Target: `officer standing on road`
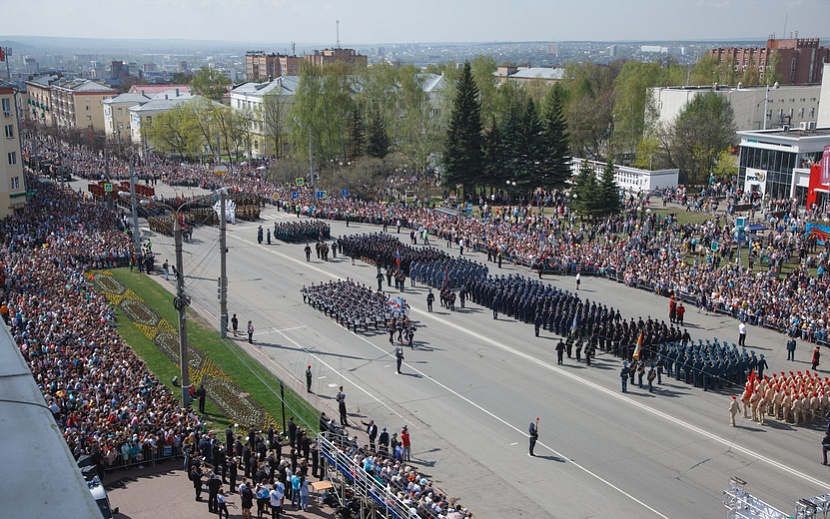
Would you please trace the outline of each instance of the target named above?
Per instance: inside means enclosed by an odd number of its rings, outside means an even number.
[[[735,428],[735,417],[737,413],[741,411],[740,405],[737,400],[733,394],[729,407],[730,419],[730,426]]]
[[[787,360],[792,361],[794,361],[794,354],[796,347],[796,339],[794,338],[790,338],[787,343],[786,347],[787,351]]]
[[[258,228],[257,235],[257,239],[259,244],[262,244],[263,238],[263,229],[261,225]]]
[[[312,250],[309,244],[308,246],[308,243],[304,249],[304,250],[307,262],[310,262],[310,259]]]
[[[401,374],[401,370],[402,362],[404,359],[404,354],[402,349],[401,346],[397,346],[394,353],[395,355],[397,367],[397,374]]]
[[[558,366],[563,364],[563,359],[565,348],[565,344],[561,338],[560,339],[560,340],[556,347],[557,358],[557,362]]]
[[[429,289],[426,301],[427,299],[428,312],[432,312],[433,310],[433,305],[435,298],[435,297],[431,289]]]
[[[379,292],[383,290],[383,274],[379,268],[376,275],[376,276],[378,284],[378,290]]]
[[[307,391],[308,393],[312,393],[312,376],[311,365],[308,365],[305,373],[306,377],[306,381]]]
[[[628,363],[624,362],[620,373],[621,381],[622,392],[625,393],[627,392],[627,386],[629,371]]]
[[[539,419],[537,418],[535,422],[530,422],[529,429],[529,456],[535,456],[534,451],[536,443],[538,439],[538,423]]]

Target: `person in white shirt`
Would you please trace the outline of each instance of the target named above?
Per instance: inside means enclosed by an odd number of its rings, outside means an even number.
[[[285,488],[282,482],[277,481],[272,489],[271,489],[269,494],[271,515],[272,519],[279,519],[281,512],[284,496]]]
[[[746,325],[742,320],[739,325],[739,340],[738,345],[741,346],[745,346],[746,334],[747,329]]]

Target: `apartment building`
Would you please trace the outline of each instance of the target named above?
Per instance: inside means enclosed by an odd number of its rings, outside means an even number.
[[[5,218],[14,212],[20,210],[25,206],[27,193],[23,168],[23,159],[17,118],[14,86],[4,81],[0,81],[0,125],[2,129],[0,136],[0,219]]]
[[[51,101],[53,116],[57,126],[77,129],[104,130],[104,110],[102,102],[116,96],[116,91],[109,86],[86,79],[68,78],[57,81],[52,84]]]

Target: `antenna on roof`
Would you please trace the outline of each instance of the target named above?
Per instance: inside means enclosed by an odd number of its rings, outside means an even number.
[[[339,49],[340,49],[339,30],[339,20],[336,20],[336,48]]]
[[[292,41],[291,43],[292,51],[292,56],[296,56],[296,43]]]

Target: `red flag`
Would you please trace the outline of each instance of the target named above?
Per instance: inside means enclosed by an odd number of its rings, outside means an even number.
[[[748,381],[748,388],[750,395],[754,393],[754,387],[756,378],[754,370],[751,370],[749,374]]]
[[[5,49],[2,47],[0,47],[0,62],[6,61],[5,60]]]

